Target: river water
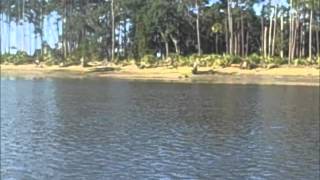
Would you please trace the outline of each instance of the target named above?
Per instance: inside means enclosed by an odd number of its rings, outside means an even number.
[[[142,82],[100,79],[43,79],[1,78],[1,179],[96,179],[156,179],[319,179],[319,152],[320,148],[319,131],[319,87],[287,86],[226,85],[190,84],[180,84],[153,82]]]

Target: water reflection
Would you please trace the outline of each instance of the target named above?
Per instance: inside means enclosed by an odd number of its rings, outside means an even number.
[[[107,178],[114,179],[209,179],[215,178],[229,179],[317,179],[319,175],[319,100],[319,88],[311,87],[264,86],[202,85],[152,83],[106,80],[24,80],[20,79],[12,80],[2,79],[1,84],[1,179],[103,179]]]

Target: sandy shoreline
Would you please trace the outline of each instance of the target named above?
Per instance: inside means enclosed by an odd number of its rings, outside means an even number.
[[[199,75],[191,75],[191,67],[183,67],[175,68],[161,67],[144,69],[140,69],[134,66],[127,66],[123,67],[117,66],[104,67],[100,66],[96,66],[85,68],[78,66],[63,67],[55,66],[46,66],[42,68],[32,65],[1,65],[1,76],[5,77],[9,76],[31,78],[111,78],[133,80],[142,80],[163,81],[187,83],[201,83],[224,84],[252,84],[275,85],[292,85],[315,86],[320,86],[320,70],[313,67],[291,67],[285,66],[273,69],[265,69],[259,68],[252,70],[242,70],[236,67],[220,68],[216,69],[206,68],[205,67],[199,68]]]

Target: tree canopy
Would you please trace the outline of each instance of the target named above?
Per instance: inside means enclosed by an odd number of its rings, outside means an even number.
[[[24,23],[31,23],[34,27],[34,38],[41,37],[41,47],[34,56],[43,57],[45,53],[46,43],[43,37],[46,18],[51,16],[53,12],[57,14],[56,31],[61,32],[56,46],[49,48],[57,62],[77,61],[81,58],[88,60],[109,60],[140,59],[146,55],[161,56],[163,60],[173,54],[184,56],[195,54],[229,54],[241,57],[246,57],[253,53],[263,56],[264,60],[278,56],[289,61],[298,58],[309,58],[311,62],[319,56],[320,6],[318,0],[288,0],[288,6],[281,4],[271,3],[271,0],[222,0],[211,3],[205,0],[7,0],[1,2],[0,11],[2,19],[9,26],[13,22],[22,27],[24,33]],[[254,8],[254,4],[261,4],[262,12],[258,15]],[[4,52],[0,54],[10,54],[11,47],[7,47]],[[7,35],[0,38],[12,38],[10,30]],[[20,52],[26,49],[19,49]]]

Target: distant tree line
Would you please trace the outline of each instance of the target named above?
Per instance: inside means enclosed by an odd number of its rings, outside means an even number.
[[[147,55],[158,56],[162,59],[166,59],[173,55],[177,56],[188,56],[194,54],[198,56],[205,54],[215,54],[220,55],[225,54],[242,58],[255,54],[263,60],[279,58],[290,64],[296,59],[303,59],[311,63],[319,60],[320,52],[319,44],[320,24],[320,0],[288,0],[287,5],[273,3],[269,0],[222,0],[212,3],[207,0],[6,0],[1,2],[0,14],[1,20],[8,24],[8,32],[2,32],[1,40],[8,38],[6,51],[0,53],[3,57],[11,55],[11,46],[10,42],[11,34],[11,22],[15,23],[25,31],[24,24],[29,23],[34,24],[33,38],[40,38],[41,48],[35,51],[34,56],[44,61],[48,59],[57,62],[69,62],[83,60],[87,61],[94,60],[119,61],[127,59],[139,60]],[[58,15],[56,26],[56,31],[61,33],[56,46],[51,48],[46,45],[44,38],[44,25],[47,18],[55,11]],[[262,11],[258,16],[253,7],[258,3],[263,4]],[[25,55],[26,48],[22,47],[16,54]],[[25,38],[21,38],[18,43],[25,44]]]

